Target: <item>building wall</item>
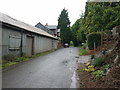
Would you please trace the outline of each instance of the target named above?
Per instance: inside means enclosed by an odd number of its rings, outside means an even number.
[[[47,37],[36,34],[28,32],[22,32],[19,30],[15,30],[17,29],[6,27],[1,28],[3,29],[3,36],[2,51],[3,57],[7,55],[14,55],[19,56],[24,55],[31,56],[32,54],[36,54],[42,52],[54,49],[58,48],[57,47],[57,40]],[[21,46],[22,43],[22,48]],[[32,34],[32,37],[31,35]]]
[[[0,61],[2,58],[2,25],[0,25]]]
[[[2,28],[3,32],[3,34],[2,38],[3,36],[2,41],[3,39],[2,48],[2,54],[3,56],[10,55],[20,55],[21,54],[21,50],[20,46],[21,42],[21,32],[19,31],[14,30],[16,29],[6,28],[8,27],[4,27]],[[18,46],[20,47],[15,47]],[[18,44],[20,45],[17,45]]]
[[[46,51],[53,49],[55,49],[54,45],[53,47],[53,42],[51,41],[55,40],[50,38],[37,35],[35,35],[34,40],[34,52],[35,54],[38,53]]]

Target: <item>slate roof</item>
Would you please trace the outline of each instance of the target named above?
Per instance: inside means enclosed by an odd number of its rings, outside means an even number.
[[[49,28],[47,29],[54,30],[52,29],[57,30],[57,26],[55,25],[49,25],[45,27]]]
[[[53,38],[57,39],[55,38],[57,37],[55,37],[41,29],[35,27],[31,25],[25,23],[21,21],[15,19],[7,15],[0,12],[0,18],[1,16],[0,20],[1,22],[9,24],[13,26],[16,26],[21,28],[27,31],[33,32],[41,35],[47,36]]]
[[[39,22],[39,23],[34,26],[38,28],[39,28],[47,32],[48,32],[48,33],[53,35],[53,32],[47,28],[47,27],[43,25]]]

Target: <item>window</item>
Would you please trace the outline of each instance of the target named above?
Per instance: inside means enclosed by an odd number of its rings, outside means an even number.
[[[10,35],[9,38],[9,49],[16,50],[16,49],[20,49],[21,41],[21,37],[19,36],[14,35]]]

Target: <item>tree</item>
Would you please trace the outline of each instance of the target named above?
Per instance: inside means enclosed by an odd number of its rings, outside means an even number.
[[[114,27],[120,24],[120,11],[119,13],[120,7],[120,2],[87,2],[86,4],[85,11],[84,22],[83,20],[85,27],[85,33],[88,34],[92,32],[96,32],[106,30],[110,30]]]
[[[61,12],[61,13],[58,19],[58,27],[56,28],[60,29],[60,37],[63,43],[70,43],[71,39],[71,34],[70,25],[70,21],[68,15],[68,13],[66,9],[63,9]]]
[[[72,25],[71,29],[72,35],[72,40],[74,44],[74,46],[78,46],[79,42],[78,44],[77,37],[77,33],[80,27],[80,22],[79,24],[80,20],[79,18],[77,21],[76,19],[76,22]]]

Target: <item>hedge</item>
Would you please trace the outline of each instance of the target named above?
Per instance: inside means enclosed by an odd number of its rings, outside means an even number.
[[[101,33],[99,32],[93,32],[89,34],[88,33],[87,40],[88,48],[91,50],[95,49],[94,48],[94,42],[95,44],[95,48],[96,48],[101,45]]]

